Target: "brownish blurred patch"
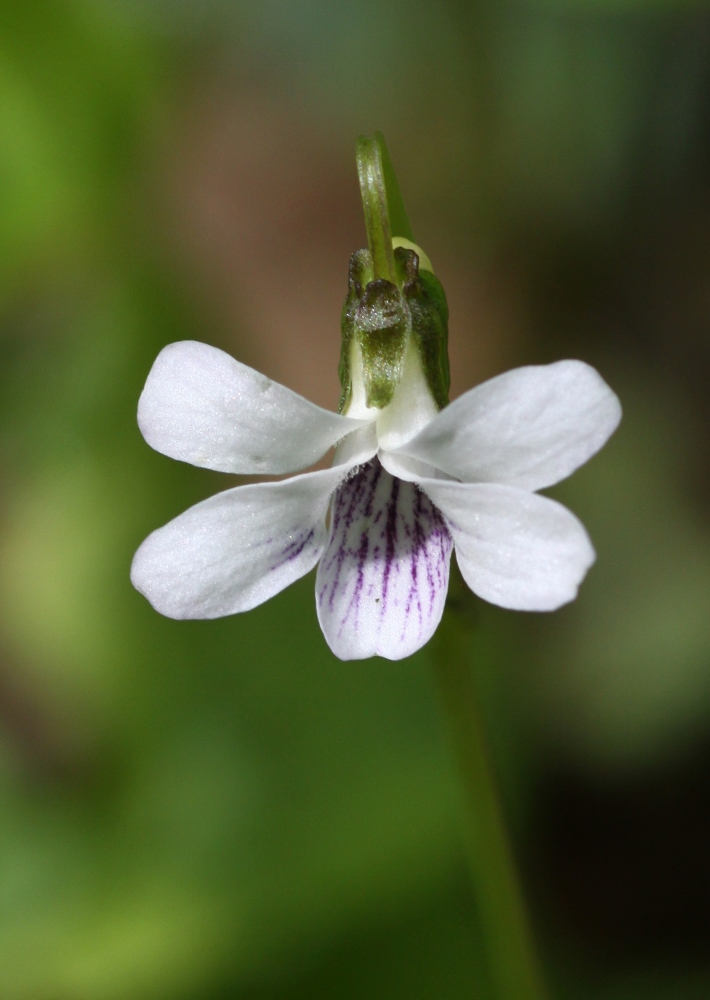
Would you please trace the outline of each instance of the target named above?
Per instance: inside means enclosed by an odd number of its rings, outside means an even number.
[[[5,765],[36,783],[86,786],[95,784],[101,774],[101,767],[105,762],[97,733],[88,713],[83,714],[55,689],[51,689],[24,664],[20,665],[5,649],[0,648],[0,727]]]

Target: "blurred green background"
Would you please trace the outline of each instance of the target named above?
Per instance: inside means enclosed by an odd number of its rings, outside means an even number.
[[[710,991],[710,8],[661,0],[384,0],[337,5],[320,0],[3,0],[0,19],[0,995],[5,1000],[238,1000],[485,998],[480,937],[461,850],[458,791],[425,650],[406,662],[340,663],[330,655],[316,623],[311,576],[249,614],[215,622],[178,623],[160,618],[128,583],[131,554],[149,531],[234,480],[173,462],[149,450],[134,423],[137,399],[154,356],[167,342],[190,337],[219,346],[327,407],[336,405],[339,324],[350,253],[365,243],[353,153],[357,133],[384,130],[414,227],[450,297],[453,394],[512,366],[577,356],[597,366],[625,404],[624,424],[605,451],[554,493],[583,518],[599,556],[575,604],[551,616],[516,615],[481,605],[471,658],[485,696],[495,760],[554,996],[600,1000],[702,998]]]

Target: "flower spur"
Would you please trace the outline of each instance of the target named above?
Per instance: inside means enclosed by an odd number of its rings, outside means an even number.
[[[572,360],[515,369],[474,388],[447,406],[446,301],[426,256],[409,238],[391,239],[379,145],[371,142],[358,152],[370,249],[353,255],[343,321],[341,413],[328,412],[211,346],[191,341],[169,345],[157,356],[139,403],[138,422],[147,443],[164,454],[203,467],[230,473],[278,475],[309,468],[335,446],[333,467],[282,480],[238,486],[201,502],[153,533],[142,543],[133,560],[131,580],[159,612],[174,618],[212,618],[250,610],[316,567],[316,602],[319,624],[332,651],[343,660],[378,655],[396,660],[414,653],[432,637],[444,610],[452,549],[466,584],[481,598],[511,610],[550,611],[572,600],[595,554],[581,522],[562,505],[535,492],[565,479],[604,444],[619,422],[621,410],[617,397],[591,366]]]

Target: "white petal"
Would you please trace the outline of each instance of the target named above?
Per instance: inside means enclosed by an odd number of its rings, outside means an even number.
[[[556,501],[516,488],[494,484],[466,484],[425,479],[420,485],[443,514],[454,539],[457,561],[468,586],[480,597],[501,607],[531,611],[551,611],[575,598],[579,584],[596,557],[584,527],[572,513]]]
[[[448,481],[456,481],[450,476],[441,472],[433,466],[414,458],[397,453],[388,452],[380,450],[378,454],[378,458],[382,465],[391,475],[404,481],[418,483],[424,479],[442,479]]]
[[[357,659],[378,655],[395,660],[411,655],[428,641],[441,619],[447,591],[452,539],[439,512],[416,486],[391,477],[376,459],[339,487],[334,499],[331,517],[331,535],[316,576],[316,597],[319,621],[330,648],[340,659]]]
[[[349,467],[364,464],[374,457],[378,450],[375,423],[371,422],[351,433],[340,442],[336,448],[334,461],[333,465],[345,465]]]
[[[149,536],[135,554],[131,571],[132,583],[160,613],[173,618],[213,618],[248,610],[262,603],[308,572],[317,563],[327,539],[326,516],[331,494],[348,470],[341,466],[326,470],[309,473],[279,482],[240,486],[218,494],[194,506]]]
[[[621,415],[620,401],[594,368],[580,361],[568,360],[544,366],[531,366],[512,370],[469,391],[439,413],[418,436],[400,448],[403,453],[429,463],[463,481],[502,483],[536,491],[564,479],[600,449],[618,425]]]
[[[338,441],[363,423],[325,410],[236,360],[221,350],[196,341],[183,341],[166,346],[158,356],[148,376],[138,407],[138,424],[147,442],[159,452],[182,461],[220,471],[247,474],[277,474],[291,472],[312,465]]]

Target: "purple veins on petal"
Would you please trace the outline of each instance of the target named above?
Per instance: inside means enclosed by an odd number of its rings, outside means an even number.
[[[429,639],[440,619],[447,590],[452,540],[441,513],[414,484],[399,480],[387,473],[375,458],[339,487],[333,499],[330,539],[317,571],[316,595],[320,622],[330,646],[341,658],[356,658],[377,654],[396,659],[411,654]]]
[[[280,553],[276,561],[270,568],[271,571],[275,570],[288,563],[293,561],[299,557],[309,545],[313,543],[316,532],[312,528],[307,531],[290,540]]]

